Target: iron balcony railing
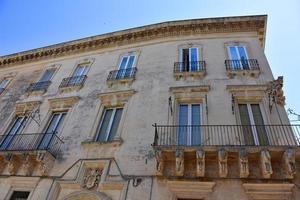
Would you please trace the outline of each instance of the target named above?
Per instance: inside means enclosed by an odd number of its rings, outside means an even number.
[[[205,61],[194,61],[190,62],[175,62],[174,65],[174,73],[187,72],[206,72],[206,65]]]
[[[45,81],[41,82],[31,83],[27,89],[27,92],[42,91],[46,91],[51,83],[51,81]]]
[[[230,71],[247,70],[260,70],[258,61],[255,59],[244,59],[242,60],[225,60],[225,64],[226,70]]]
[[[107,81],[119,80],[124,79],[135,79],[137,68],[133,67],[135,68],[122,69],[118,70],[110,71],[108,77],[107,76]]]
[[[84,83],[87,77],[86,75],[81,75],[83,76],[75,76],[66,78],[65,77],[62,81],[59,87],[61,88],[68,87],[83,86]]]
[[[158,125],[154,124],[155,131],[154,146],[218,146],[300,146],[300,125],[188,125],[184,126],[178,125]]]
[[[45,150],[52,154],[55,157],[60,153],[63,142],[56,134],[48,133],[39,133],[27,134],[23,133],[25,134],[21,134],[11,135],[12,134],[4,135],[0,135],[0,151],[21,151],[19,152],[28,151],[32,151]]]

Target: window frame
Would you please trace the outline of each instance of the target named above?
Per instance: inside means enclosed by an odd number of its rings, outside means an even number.
[[[44,82],[51,81],[56,73],[57,69],[58,68],[51,67],[49,68],[48,68],[45,70],[44,71],[42,75],[40,77],[38,81],[39,82]],[[49,80],[45,81],[42,81],[42,79],[47,71],[52,71],[53,69],[53,72]]]
[[[21,192],[28,193],[28,195],[27,200],[29,199],[31,195],[31,191],[25,190],[15,190],[11,191],[11,194],[9,196],[9,200],[14,200],[12,198],[15,192]]]

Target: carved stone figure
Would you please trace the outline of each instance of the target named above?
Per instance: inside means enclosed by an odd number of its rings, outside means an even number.
[[[19,164],[15,158],[15,156],[11,154],[6,154],[5,157],[5,162],[6,162],[8,167],[8,171],[10,175],[15,175],[19,167]]]
[[[197,167],[197,172],[196,172],[198,177],[203,177],[205,174],[205,152],[202,150],[198,150],[196,151]]]
[[[285,96],[284,96],[282,88],[283,88],[283,76],[279,76],[276,80],[270,82],[268,88],[268,93],[272,99],[272,101],[279,105],[284,106],[285,104]]]
[[[219,168],[219,176],[222,177],[227,177],[228,172],[227,163],[228,154],[226,150],[224,149],[222,149],[218,151]]]
[[[262,174],[263,178],[270,178],[273,172],[272,169],[271,161],[271,157],[269,151],[265,150],[261,151],[261,166]]]
[[[286,178],[293,179],[295,174],[296,174],[296,170],[295,155],[295,151],[292,149],[288,149],[284,152],[283,157],[283,163],[286,175]]]
[[[247,151],[243,149],[239,153],[239,164],[240,174],[240,178],[247,178],[249,175],[249,169],[248,158]]]
[[[158,175],[162,175],[163,173],[163,166],[164,168],[163,158],[162,151],[158,150],[155,152],[156,162],[157,160],[156,167],[157,173]]]
[[[175,153],[175,158],[176,156],[175,160],[176,160],[175,172],[177,176],[183,176],[184,172],[184,152],[181,150],[177,150]]]
[[[85,177],[84,175],[82,186],[83,188],[92,189],[99,185],[99,184],[103,170],[104,169],[94,168],[89,168],[86,170]]]
[[[38,152],[36,159],[40,164],[39,169],[41,174],[44,176],[48,175],[50,170],[51,170],[54,164],[55,159],[54,158],[52,155],[46,152]]]
[[[33,168],[33,162],[30,158],[30,155],[26,153],[24,153],[21,157],[22,163],[22,167],[24,171],[26,176],[30,176],[32,174]]]

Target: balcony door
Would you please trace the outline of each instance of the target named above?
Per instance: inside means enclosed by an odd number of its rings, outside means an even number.
[[[53,75],[54,75],[54,73],[56,69],[47,69],[44,73],[42,77],[40,78],[39,82],[47,82],[51,80]]]
[[[118,79],[129,78],[131,74],[132,70],[132,69],[134,66],[135,59],[135,55],[130,55],[128,56],[123,56],[120,63],[119,67],[119,71],[116,74],[116,79]]]
[[[199,59],[199,55],[198,48],[192,47],[194,48],[190,48],[182,49],[181,50],[180,62],[182,62],[181,68],[180,70],[184,72],[185,71],[198,71],[199,69],[199,65],[198,63]]]
[[[180,104],[178,110],[179,111],[178,116],[178,122],[177,137],[178,145],[185,145],[189,146],[196,145],[200,145],[201,143],[201,126],[200,128],[201,122],[201,104]]]
[[[73,73],[72,77],[69,83],[71,85],[80,85],[83,79],[82,75],[83,76],[86,76],[88,71],[88,64],[81,64],[79,65],[78,65]]]
[[[55,135],[55,134],[59,133],[60,130],[63,123],[64,119],[66,115],[66,112],[61,112],[57,113],[53,113],[51,117],[47,127],[39,145],[39,149],[47,149],[51,143]]]
[[[3,137],[1,142],[0,149],[4,150],[5,149],[9,149],[13,143],[14,140],[17,135],[21,133],[25,125],[27,120],[27,116],[16,116],[14,120],[7,133],[5,136],[1,136]]]
[[[248,55],[245,46],[229,46],[228,49],[229,56],[232,63],[232,65],[233,69],[238,70],[248,70],[250,69],[248,61]]]
[[[244,139],[246,145],[268,145],[269,143],[262,115],[259,104],[239,104],[238,107],[239,107],[239,111],[242,128]]]

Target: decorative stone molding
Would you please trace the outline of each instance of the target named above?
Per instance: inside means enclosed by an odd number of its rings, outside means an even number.
[[[205,96],[209,91],[211,86],[205,85],[201,86],[190,86],[174,87],[170,87],[169,91],[173,94],[175,99],[178,101],[187,103],[188,102],[192,102],[197,101],[198,103],[205,100]]]
[[[258,16],[231,17],[219,18],[199,19],[189,20],[185,20],[161,23],[115,32],[91,37],[69,42],[67,42],[50,46],[36,49],[1,57],[0,60],[0,67],[4,66],[20,64],[41,60],[77,54],[94,50],[125,45],[162,38],[171,37],[188,36],[193,35],[215,33],[256,32],[262,47],[264,47],[265,42],[266,22],[267,16],[263,15]]]
[[[42,176],[46,176],[48,175],[50,171],[53,167],[55,160],[55,159],[49,152],[41,151],[37,153],[36,161],[37,160],[39,164],[39,169],[40,173]]]
[[[261,165],[262,177],[267,179],[271,178],[272,173],[273,173],[271,161],[271,156],[268,150],[263,150],[262,152],[261,150],[260,162],[261,160]]]
[[[22,166],[21,166],[24,171],[24,172],[26,176],[30,176],[32,174],[34,167],[34,162],[31,156],[29,156],[31,155],[27,153],[23,153],[21,156]]]
[[[267,86],[265,85],[229,85],[228,84],[227,89],[233,96],[238,103],[246,103],[250,101],[255,102],[261,102],[264,97],[265,97],[265,91],[267,90]]]
[[[239,151],[239,166],[240,174],[240,178],[247,178],[249,175],[249,169],[248,158],[247,151],[244,149],[243,149]]]
[[[260,69],[243,70],[235,70],[227,69],[226,72],[227,76],[232,79],[233,78],[237,76],[240,77],[245,77],[243,76],[250,77],[258,78],[261,72]]]
[[[5,161],[7,164],[7,168],[10,176],[11,175],[15,175],[20,166],[20,163],[18,157],[13,154],[9,153],[8,152],[5,156]]]
[[[212,192],[215,185],[215,182],[210,182],[192,181],[167,181],[167,184],[169,189],[177,198],[196,199],[204,199]]]
[[[227,151],[224,149],[222,149],[218,151],[218,155],[219,171],[219,176],[223,178],[227,177],[228,173],[227,161],[228,155]]]
[[[283,76],[279,76],[276,80],[272,81],[268,84],[268,88],[267,91],[269,95],[273,102],[281,106],[284,106],[285,104],[285,97],[283,91]]]
[[[182,150],[176,150],[175,155],[175,172],[176,176],[183,176],[184,174],[184,151]]]
[[[32,101],[28,102],[19,102],[16,104],[15,113],[17,115],[27,115],[32,112],[33,112],[34,109],[38,108],[41,103],[40,101]]]
[[[156,174],[159,175],[163,175],[164,163],[163,158],[163,154],[161,150],[156,150],[155,153],[156,163],[157,161],[156,166]]]
[[[196,174],[198,177],[204,177],[205,173],[205,152],[202,150],[197,150],[196,153],[196,162],[197,164],[196,171],[197,169]]]
[[[108,107],[113,106],[124,106],[128,101],[131,96],[137,92],[134,90],[125,90],[123,91],[118,91],[114,92],[102,93],[98,95],[101,101],[101,104]]]
[[[206,71],[204,70],[201,70],[197,71],[185,71],[187,72],[177,71],[173,73],[173,74],[176,80],[182,80],[180,79],[186,80],[190,79],[194,80],[193,79],[197,80],[201,79],[199,80],[203,79],[206,74]]]
[[[49,102],[51,110],[68,109],[72,108],[74,105],[75,104],[79,101],[79,97],[75,96],[71,97],[67,97],[61,98],[49,99]]]
[[[295,174],[296,174],[296,169],[295,154],[295,150],[293,149],[288,149],[284,152],[283,157],[283,165],[285,172],[285,174],[286,178],[291,179],[293,179]]]
[[[104,193],[103,192],[93,191],[81,191],[77,192],[74,192],[64,197],[62,200],[80,200],[84,199],[91,200],[112,200],[111,198]]]
[[[82,186],[82,187],[87,189],[89,190],[94,188],[98,186],[101,178],[102,172],[103,174],[103,169],[97,168],[89,168],[87,169],[86,170],[85,175],[83,179]]]
[[[292,190],[294,186],[294,184],[284,183],[278,183],[280,184],[274,183],[264,183],[266,184],[258,183],[244,183],[243,186],[247,194],[254,200],[264,200],[268,199],[279,200],[290,200],[292,195]]]

